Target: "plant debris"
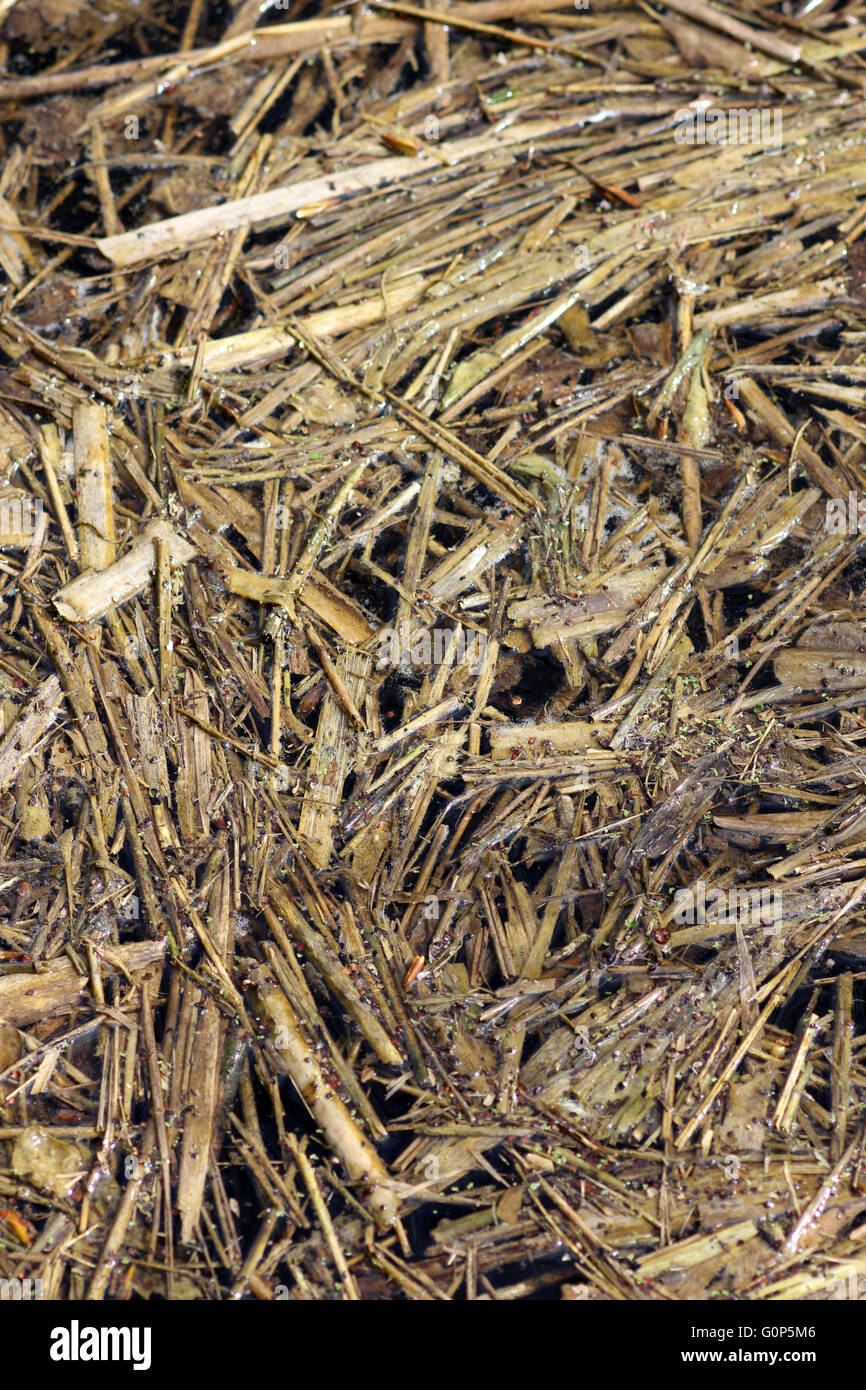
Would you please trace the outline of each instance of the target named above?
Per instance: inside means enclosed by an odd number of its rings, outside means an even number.
[[[866,507],[866,163],[862,7],[704,3],[399,3],[120,7],[91,0],[5,0],[2,15],[0,255],[0,1280],[39,1279],[47,1299],[289,1300],[827,1300],[866,1271],[866,812]]]

